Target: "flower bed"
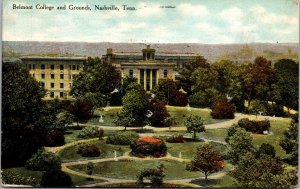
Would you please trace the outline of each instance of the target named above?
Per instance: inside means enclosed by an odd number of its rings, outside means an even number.
[[[167,148],[163,140],[159,138],[151,137],[141,137],[134,141],[130,146],[132,151],[131,150],[131,155],[139,157],[147,157],[145,156],[160,157],[165,156],[167,151]]]

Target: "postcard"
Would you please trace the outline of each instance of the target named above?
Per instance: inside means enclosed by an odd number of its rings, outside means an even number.
[[[145,187],[158,188],[192,187],[225,188],[295,188],[298,184],[298,144],[299,68],[299,0],[184,0],[180,1],[146,0],[3,0],[2,5],[2,56],[1,187],[58,187],[141,188]]]

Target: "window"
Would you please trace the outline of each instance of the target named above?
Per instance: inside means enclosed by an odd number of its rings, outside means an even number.
[[[75,66],[77,67],[77,70],[79,70],[79,65]]]
[[[60,92],[60,98],[63,98],[64,96],[64,92]]]
[[[64,65],[60,65],[60,70],[64,70]]]
[[[64,79],[64,74],[60,74],[60,79]]]
[[[72,83],[69,83],[69,87],[71,88],[72,87]]]
[[[75,70],[76,68],[76,66],[74,65],[72,65],[72,70]]]
[[[168,70],[164,70],[164,78],[167,78],[168,76]]]
[[[45,79],[45,74],[43,72],[41,75],[42,80],[43,79]]]
[[[72,66],[70,64],[69,67],[70,71],[72,68]]]
[[[72,77],[74,80],[77,74],[73,74]]]
[[[54,70],[54,65],[52,63],[51,67],[51,70]]]
[[[133,78],[133,70],[129,70],[129,77]]]
[[[60,83],[60,88],[64,88],[64,83]]]
[[[28,66],[29,69],[32,69],[32,65],[30,63]]]
[[[54,98],[54,92],[50,92],[50,97],[53,98]]]
[[[51,74],[51,79],[54,79],[55,75],[54,77],[54,74]]]
[[[35,74],[32,74],[32,77],[35,77]]]
[[[32,69],[35,70],[35,64],[32,64]]]
[[[41,85],[44,89],[45,87],[45,83],[43,82],[41,82]]]
[[[70,81],[72,78],[71,76],[73,75],[69,75],[69,77]]]
[[[54,83],[51,83],[51,88],[54,88]]]
[[[44,70],[45,69],[45,65],[43,64],[41,64],[41,69]]]

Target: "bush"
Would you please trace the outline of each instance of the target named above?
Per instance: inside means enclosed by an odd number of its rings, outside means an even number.
[[[42,171],[46,171],[48,169],[52,167],[55,167],[60,168],[61,164],[61,161],[59,157],[54,154],[50,152],[47,152],[43,149],[39,149],[41,150],[38,150],[36,154],[35,154],[28,160],[27,161],[25,167],[30,170]]]
[[[286,116],[286,112],[285,114],[283,107],[279,105],[275,104],[268,104],[266,107],[267,112],[266,113],[267,115],[272,116],[274,115],[278,117],[282,117]]]
[[[256,154],[257,158],[259,157],[263,154],[265,154],[271,156],[273,159],[276,155],[276,152],[274,147],[270,144],[264,143],[262,143]]]
[[[37,178],[34,178],[30,176],[26,177],[25,177],[22,175],[16,174],[16,171],[4,169],[2,169],[2,174],[1,172],[2,180],[3,184],[10,184],[25,185],[29,185],[33,187],[39,187],[39,182]]]
[[[203,108],[211,106],[210,105],[209,100],[206,94],[207,93],[202,92],[198,92],[193,94],[190,96],[190,105],[194,107],[203,107]]]
[[[172,135],[172,136],[167,138],[166,141],[170,143],[183,143],[184,142],[184,138],[183,135]]]
[[[50,169],[49,169],[43,174],[41,182],[41,186],[44,187],[67,187],[65,188],[70,187],[73,185],[70,176],[65,173],[59,169],[57,168],[52,168]]]
[[[247,131],[254,133],[263,134],[263,131],[269,131],[270,127],[270,123],[269,120],[258,121],[250,120],[248,118],[244,118],[238,121],[238,126],[245,129]]]
[[[152,126],[166,126],[166,122],[165,121],[170,115],[167,111],[166,107],[165,106],[166,104],[162,101],[156,98],[155,98],[151,100],[149,109],[152,113],[152,115],[149,119]]]
[[[82,157],[96,157],[100,156],[100,152],[101,153],[99,149],[96,145],[92,144],[82,144],[80,145],[79,146],[79,147],[76,152],[78,153],[76,154],[81,154]]]
[[[117,132],[112,135],[108,136],[108,139],[107,137],[106,143],[110,144],[119,145],[129,145],[139,137],[137,133],[129,131],[127,132]]]
[[[212,109],[211,116],[215,119],[232,119],[234,118],[235,106],[231,104],[225,100],[221,99],[223,100],[219,100],[215,101],[212,107]]]
[[[85,138],[83,139],[92,138],[102,138],[104,134],[104,132],[102,128],[92,127],[86,127],[82,129],[78,135],[79,138]]]
[[[165,144],[162,139],[158,138],[150,137],[141,137],[133,142],[130,146],[131,150],[131,154],[138,157],[143,157],[147,156],[160,157],[165,156],[167,151],[167,148]]]
[[[260,100],[252,100],[250,103],[250,104],[247,109],[249,110],[247,111],[251,114],[258,115],[260,113],[262,113],[264,116],[267,112],[267,103],[259,101]]]
[[[170,96],[170,100],[169,104],[173,106],[186,106],[188,102],[187,95],[183,93],[178,91],[174,91]]]
[[[45,146],[52,147],[57,146],[61,146],[65,144],[64,133],[63,131],[57,130],[51,130],[47,132],[45,139]]]
[[[299,120],[298,117],[299,116],[297,112],[296,114],[290,114],[290,117],[295,121],[293,122],[298,123]]]

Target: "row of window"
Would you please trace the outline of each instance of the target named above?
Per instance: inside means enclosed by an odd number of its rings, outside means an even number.
[[[74,79],[75,78],[77,74],[71,74],[73,75],[69,75],[69,79],[73,79],[72,78]],[[55,74],[50,74],[50,78],[53,79],[55,79]],[[41,79],[45,79],[45,75],[43,72],[41,75]],[[64,74],[60,74],[60,79],[64,79],[64,77],[65,79]],[[32,74],[33,77],[35,77],[35,74]]]
[[[164,78],[167,78],[168,76],[168,70],[164,70]],[[133,78],[133,70],[129,70],[129,77]]]
[[[55,83],[51,82],[50,84],[50,88],[54,88],[55,87]],[[64,83],[60,83],[60,88],[64,89],[62,88],[64,88]],[[41,82],[42,87],[45,88],[45,82]],[[72,86],[72,85],[70,82],[69,85],[70,89]]]
[[[64,92],[59,92],[59,97],[62,98],[66,97],[68,95]],[[50,97],[53,98],[55,97],[55,92],[51,91],[50,93]]]
[[[78,65],[69,65],[69,69],[72,70],[79,70],[80,68],[80,66]],[[28,69],[32,70],[31,69],[35,70],[35,64],[28,64]],[[55,69],[55,65],[53,64],[50,65],[51,70],[54,70]],[[43,70],[44,70],[46,66],[44,65],[46,64],[41,64],[41,67],[39,67]],[[64,65],[59,65],[60,70],[64,70]]]

